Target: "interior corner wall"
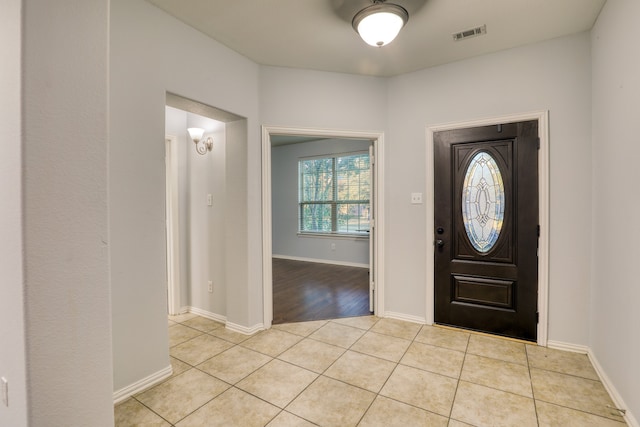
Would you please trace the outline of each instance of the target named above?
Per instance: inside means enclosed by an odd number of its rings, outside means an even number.
[[[227,252],[225,275],[227,306],[235,309],[227,312],[227,321],[235,326],[251,327],[263,321],[256,319],[249,320],[251,311],[250,296],[247,288],[239,285],[248,281],[248,271],[242,267],[242,259],[249,258],[249,237],[248,230],[241,224],[246,224],[248,213],[248,200],[246,192],[248,175],[247,163],[241,159],[246,159],[248,146],[241,142],[246,138],[247,130],[246,120],[240,120],[235,122],[227,123],[226,136],[227,134],[225,166],[227,184],[225,201],[227,210],[224,239]],[[261,258],[255,258],[251,260],[253,267],[261,270],[260,262]],[[228,256],[233,253],[239,256]]]
[[[615,386],[623,400],[628,413],[634,415],[636,426],[640,418],[640,370],[637,365],[640,354],[640,335],[638,331],[640,312],[637,307],[640,291],[637,269],[639,254],[640,229],[635,222],[640,203],[636,196],[639,171],[640,146],[638,136],[638,102],[640,98],[640,58],[637,54],[640,38],[636,30],[640,13],[640,3],[635,0],[609,0],[605,5],[592,31],[593,149],[593,204],[594,220],[592,229],[593,273],[590,346],[599,363]]]
[[[28,426],[113,426],[111,320],[108,249],[110,244],[108,233],[107,155],[108,139],[108,44],[109,0],[66,0],[63,5],[46,0],[23,1],[23,130],[23,203],[25,306],[28,419]]]
[[[369,266],[369,242],[368,238],[322,236],[323,237],[298,235],[298,163],[301,158],[308,157],[367,151],[371,142],[366,140],[328,139],[273,147],[271,159],[272,183],[272,251],[273,255],[324,261],[328,263],[337,262]]]
[[[198,154],[194,148],[194,144],[190,141],[187,149],[189,182],[188,189],[189,197],[187,214],[188,258],[190,299],[188,305],[222,317],[226,316],[225,272],[226,268],[225,233],[226,204],[225,187],[225,156],[226,138],[225,124],[221,122],[193,114],[188,114],[187,126],[205,128],[204,138],[213,137],[213,150],[203,155]],[[208,292],[208,281],[212,281],[213,292]],[[212,205],[208,207],[207,196],[212,195]]]
[[[0,71],[0,142],[0,207],[0,270],[2,274],[2,285],[0,302],[0,376],[8,380],[10,389],[10,406],[6,407],[0,403],[0,426],[27,426],[27,377],[25,355],[25,308],[23,295],[24,291],[22,219],[23,212],[22,201],[23,188],[22,179],[22,133],[21,129],[22,107],[21,91],[22,83],[22,0],[10,0],[3,3],[3,10],[0,16],[0,52],[4,52]]]
[[[426,257],[426,234],[427,230],[425,205],[411,205],[410,192],[430,193],[425,187],[426,171],[426,126],[544,110],[550,110],[550,240],[549,339],[579,345],[587,345],[590,274],[590,238],[587,230],[591,230],[590,67],[590,44],[588,32],[574,35],[470,59],[391,78],[389,86],[389,133],[386,139],[386,254],[385,300],[387,310],[421,317],[425,317],[425,305]]]
[[[426,193],[426,126],[541,110],[550,111],[551,203],[549,339],[580,345],[587,345],[588,333],[590,271],[584,267],[591,263],[590,236],[583,231],[591,229],[591,109],[590,40],[587,32],[385,79],[273,67],[261,67],[260,106],[263,123],[276,126],[370,130],[385,130],[385,310],[420,318],[426,317],[426,211],[424,205],[412,205],[409,198],[412,192]]]
[[[180,246],[180,301],[183,308],[193,307],[222,317],[226,316],[225,257],[224,243],[225,215],[225,150],[226,144],[225,123],[167,106],[165,123],[166,133],[177,138],[178,149]],[[212,137],[214,141],[212,151],[202,155],[197,153],[186,129],[190,127],[199,127],[205,129],[204,138]],[[208,280],[213,281],[213,293],[208,293]],[[212,195],[212,206],[208,206],[206,197]]]
[[[232,221],[234,216],[228,211],[226,198],[227,192],[226,150],[228,138],[227,133],[227,123],[214,134],[214,145],[212,150],[213,162],[212,170],[209,172],[211,193],[213,198],[213,208],[207,207],[210,209],[209,218],[212,230],[209,234],[209,260],[212,267],[211,276],[213,283],[213,295],[208,294],[204,301],[208,303],[200,308],[226,318],[227,314],[227,284],[226,280],[227,256],[228,252],[225,247],[225,234],[226,224]],[[261,297],[260,283],[254,284]],[[192,300],[192,306],[198,306],[196,301]],[[246,142],[242,140],[237,142],[241,144]]]
[[[159,372],[169,366],[167,323],[165,204],[164,124],[166,91],[248,118],[244,138],[236,142],[246,147],[237,162],[255,170],[246,174],[259,174],[260,132],[258,121],[258,65],[184,24],[144,0],[110,0],[110,125],[109,176],[111,281],[113,322],[114,391],[120,390]],[[244,178],[245,186],[237,193],[245,198],[246,218],[229,218],[232,225],[248,234],[249,253],[226,252],[244,276],[233,284],[252,302],[262,296],[260,279],[251,283],[249,259],[261,259],[261,252],[253,253],[256,247],[260,248],[260,231],[252,232],[255,223],[260,221],[260,180],[251,177],[251,182]],[[241,300],[242,307],[227,307],[227,317],[231,312],[246,310],[247,302]],[[236,317],[241,324],[249,325],[248,315]],[[193,58],[198,58],[198,67],[193,67]],[[262,306],[255,316],[262,316]]]

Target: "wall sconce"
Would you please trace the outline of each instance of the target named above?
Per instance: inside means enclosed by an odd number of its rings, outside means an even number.
[[[204,133],[204,129],[200,128],[187,128],[189,134],[196,146],[196,150],[198,154],[203,155],[208,151],[212,151],[213,142],[213,138],[209,137],[203,142],[202,139]]]
[[[390,3],[385,3],[385,0],[373,0],[373,5],[367,7],[359,11],[354,17],[352,21],[352,25],[355,30],[367,44],[376,47],[382,47],[392,42],[407,22],[409,18],[407,10],[398,5]]]

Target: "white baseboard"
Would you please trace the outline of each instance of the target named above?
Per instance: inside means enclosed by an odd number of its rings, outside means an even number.
[[[384,317],[389,318],[406,321],[409,322],[421,324],[426,324],[426,319],[423,317],[414,316],[401,313],[386,311],[385,310],[383,318]]]
[[[583,354],[588,354],[590,350],[588,346],[578,345],[559,341],[547,340],[547,347],[554,349],[573,352]]]
[[[169,366],[138,381],[132,384],[114,392],[113,395],[114,405],[115,405],[127,399],[132,396],[145,390],[161,382],[173,374],[172,367],[170,364]]]
[[[612,400],[616,408],[625,409],[624,419],[630,427],[640,427],[640,425],[634,416],[628,409],[624,401],[612,383],[599,363],[596,357],[592,351],[588,346],[572,344],[564,342],[548,340],[547,345],[549,348],[585,354],[587,355],[595,370],[599,378]]]
[[[175,316],[188,313],[189,311],[189,307],[187,306],[182,306],[184,307],[180,307],[178,311],[175,313],[169,313],[169,315],[174,316]]]
[[[247,327],[229,322],[226,323],[226,328],[234,332],[237,332],[246,335],[252,335],[256,333],[265,329],[264,324],[260,323],[255,325],[251,327]]]
[[[226,324],[226,316],[225,316],[204,310],[199,308],[193,307],[188,307],[188,312],[199,315],[199,316],[203,317]]]
[[[201,309],[194,307],[188,307],[188,312],[219,322],[224,323],[226,328],[234,332],[241,333],[247,335],[252,335],[257,332],[265,329],[262,323],[249,327],[244,326],[228,322],[226,316],[221,315],[214,313]]]
[[[587,354],[599,377],[605,388],[609,394],[616,408],[624,409],[625,411],[624,415],[623,415],[626,422],[630,427],[640,427],[640,423],[628,409],[626,404],[609,378],[598,361],[591,349],[588,349]]]
[[[364,268],[369,268],[369,264],[357,263],[343,261],[320,259],[310,258],[282,255],[273,254],[272,258],[291,260],[298,261],[310,262],[326,264],[345,266]]]

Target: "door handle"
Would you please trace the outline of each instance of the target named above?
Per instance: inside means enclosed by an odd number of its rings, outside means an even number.
[[[444,244],[445,244],[443,240],[439,239],[435,241],[436,246],[440,248],[444,246]]]

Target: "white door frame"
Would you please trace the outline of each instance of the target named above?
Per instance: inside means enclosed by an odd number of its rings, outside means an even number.
[[[376,167],[375,168],[374,204],[373,209],[376,232],[373,243],[373,258],[369,264],[374,266],[373,279],[375,284],[374,303],[374,313],[380,317],[384,312],[384,157],[384,132],[372,132],[320,129],[269,126],[262,126],[262,231],[263,253],[263,281],[264,327],[267,329],[271,327],[273,316],[272,256],[272,205],[271,176],[271,135],[311,136],[327,138],[368,140],[372,141]]]
[[[538,120],[538,135],[540,139],[540,148],[538,152],[539,196],[539,217],[540,233],[538,253],[538,303],[539,321],[537,331],[537,344],[543,346],[547,346],[548,338],[548,303],[549,281],[549,193],[549,142],[548,111],[538,111],[528,113],[518,114],[461,122],[427,126],[426,133],[426,139],[427,143],[426,152],[427,175],[426,180],[427,198],[430,202],[427,206],[427,234],[426,238],[427,246],[426,317],[427,324],[432,325],[434,321],[434,244],[434,227],[434,145],[433,136],[435,132],[463,128],[486,126],[531,120]]]
[[[179,314],[181,309],[180,294],[181,285],[180,281],[179,218],[179,195],[178,142],[178,137],[168,134],[165,138],[166,191],[166,233],[167,255],[166,259],[167,267],[167,306],[168,314],[173,315]]]

